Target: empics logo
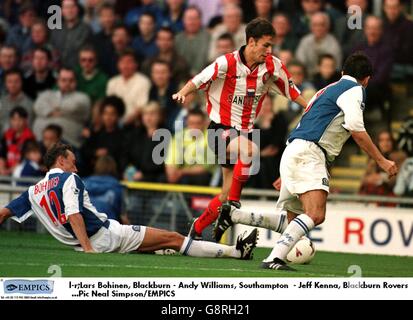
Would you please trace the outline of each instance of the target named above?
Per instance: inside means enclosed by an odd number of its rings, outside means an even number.
[[[22,294],[53,294],[54,281],[44,280],[33,280],[35,281],[27,280],[5,280],[4,283],[4,293],[7,294],[21,293]]]

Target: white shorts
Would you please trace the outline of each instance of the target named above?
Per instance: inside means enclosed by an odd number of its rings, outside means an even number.
[[[301,202],[298,198],[299,195],[312,190],[324,190],[329,193],[329,176],[326,164],[325,156],[322,150],[315,143],[308,141],[299,139],[295,139],[287,146],[282,156],[280,166],[281,186],[280,195],[277,204],[277,208],[287,210],[297,214],[304,214]]]
[[[108,228],[103,227],[94,235],[90,239],[93,248],[99,253],[112,252],[125,253],[137,250],[140,246],[143,241],[145,234],[146,230],[146,226],[130,225],[122,225],[116,220],[108,219],[110,224]]]

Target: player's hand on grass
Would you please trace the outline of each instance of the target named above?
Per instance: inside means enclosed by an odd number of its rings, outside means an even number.
[[[179,92],[172,95],[173,100],[176,100],[177,102],[184,103],[185,101],[185,96],[181,94]]]
[[[89,253],[87,254],[93,253],[97,253],[93,248],[89,248],[91,249],[84,250],[84,253]]]
[[[378,164],[389,176],[390,177],[397,175],[398,171],[398,168],[395,162],[390,160],[385,159],[382,161],[378,162]]]
[[[281,178],[278,178],[275,182],[274,180],[273,187],[278,191],[280,191],[281,187]]]

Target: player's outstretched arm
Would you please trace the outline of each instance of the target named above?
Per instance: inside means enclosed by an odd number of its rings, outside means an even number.
[[[306,109],[307,105],[307,101],[300,95],[293,101],[299,104],[303,109]]]
[[[85,253],[93,253],[95,252],[91,244],[87,234],[85,224],[82,216],[80,213],[79,213],[68,215],[68,219],[74,232],[82,247]]]
[[[9,218],[12,216],[12,215],[11,211],[7,208],[3,208],[1,209],[0,210],[0,225],[4,222]]]
[[[197,89],[195,85],[192,81],[188,81],[184,87],[178,92],[172,95],[173,100],[177,100],[178,102],[183,103],[185,102],[185,97],[189,94]]]
[[[379,150],[375,145],[369,135],[366,131],[352,131],[351,133],[354,140],[360,147],[363,150],[373,159],[377,162],[377,163],[390,177],[394,176],[398,173],[398,169],[396,163],[385,158]]]

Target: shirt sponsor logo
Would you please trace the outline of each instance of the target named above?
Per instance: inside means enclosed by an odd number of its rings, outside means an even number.
[[[253,92],[247,92],[247,96],[243,95],[229,95],[228,97],[228,101],[230,104],[234,104],[242,106],[245,104],[258,104],[259,101],[261,97],[261,95],[255,95],[255,91]]]

